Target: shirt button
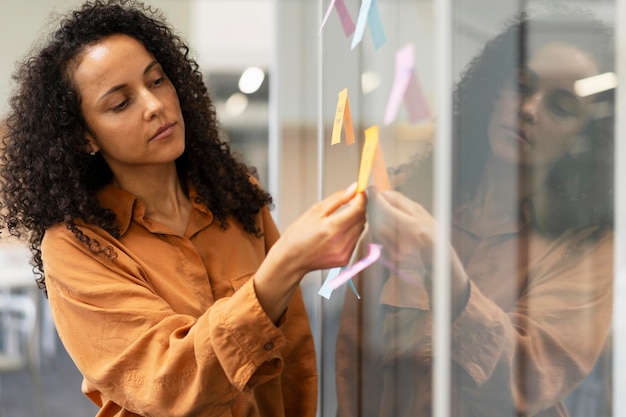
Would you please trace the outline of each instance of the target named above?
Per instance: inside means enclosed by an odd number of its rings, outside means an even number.
[[[267,351],[272,350],[274,348],[274,344],[271,342],[269,342],[267,343],[262,347]]]

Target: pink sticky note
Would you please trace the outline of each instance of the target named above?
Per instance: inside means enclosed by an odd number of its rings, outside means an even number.
[[[355,25],[345,4],[344,0],[331,0],[318,33],[318,36],[322,30],[328,19],[333,7],[336,9],[346,37],[349,37],[355,30]]]
[[[418,82],[414,74],[415,62],[415,49],[413,44],[409,43],[396,53],[396,68],[394,81],[385,112],[384,121],[385,125],[388,125],[394,121],[403,99],[406,105],[409,121],[415,122],[421,119],[426,119],[431,117],[430,109]]]
[[[408,118],[410,122],[416,122],[422,120],[430,119],[432,117],[429,105],[421,88],[418,78],[414,75],[412,75],[409,80],[406,92],[404,96],[404,101],[406,105]]]
[[[328,286],[333,289],[336,289],[348,281],[357,274],[375,262],[380,257],[382,249],[382,245],[378,244],[368,244],[368,255],[361,259],[342,271],[335,277],[328,282]]]

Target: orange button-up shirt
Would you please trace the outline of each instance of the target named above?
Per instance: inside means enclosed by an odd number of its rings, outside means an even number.
[[[264,237],[257,238],[243,230],[238,222],[230,221],[227,230],[222,229],[205,206],[199,203],[193,190],[189,195],[193,206],[185,235],[181,236],[146,216],[143,204],[131,194],[109,184],[97,194],[101,205],[116,212],[122,234],[118,240],[96,226],[82,225],[80,230],[103,246],[112,246],[116,259],[95,254],[62,224],[49,228],[42,241],[42,254],[51,309],[61,340],[83,376],[82,390],[100,409],[97,417],[129,416],[162,417],[256,416],[289,417],[314,416],[317,402],[317,375],[313,341],[301,293],[297,292],[277,326],[271,321],[258,302],[252,277],[279,234],[267,208],[262,209],[256,219]]]

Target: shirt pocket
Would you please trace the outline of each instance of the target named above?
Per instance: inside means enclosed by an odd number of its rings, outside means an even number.
[[[391,274],[383,286],[381,292],[379,300],[380,304],[395,307],[411,308],[421,310],[430,310],[430,306],[429,297],[420,275],[414,271],[401,270],[395,273]]]
[[[382,337],[381,356],[381,366],[385,368],[400,369],[409,369],[409,363],[415,365],[428,360],[432,353],[431,334],[431,318],[429,297],[421,278],[417,272],[404,270],[397,273],[393,273],[384,284],[379,299]]]
[[[254,274],[253,272],[250,272],[230,279],[229,281],[231,285],[234,292],[238,291]]]

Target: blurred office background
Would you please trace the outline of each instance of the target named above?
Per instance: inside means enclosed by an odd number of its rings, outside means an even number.
[[[319,29],[330,0],[147,0],[148,4],[160,9],[188,43],[201,68],[217,108],[226,139],[248,164],[257,167],[261,184],[273,194],[276,208],[272,212],[281,230],[314,202],[356,180],[360,158],[360,146],[329,147],[338,92],[347,86],[357,141],[362,144],[362,129],[381,120],[394,77],[395,52],[408,41],[414,43],[416,52],[416,73],[432,110],[437,111],[437,45],[436,15],[443,0],[378,0],[387,42],[377,50],[367,29],[360,44],[352,49],[334,10],[322,30]],[[96,409],[80,391],[81,378],[56,336],[44,296],[35,288],[26,251],[19,242],[5,241],[0,247],[0,345],[16,360],[4,367],[0,359],[0,417],[82,417],[95,415]],[[1,0],[0,23],[3,35],[0,39],[0,118],[7,110],[7,100],[13,87],[11,78],[16,60],[22,59],[36,41],[56,27],[59,16],[82,2],[73,0]],[[453,47],[450,72],[454,79],[484,43],[498,32],[512,15],[526,9],[558,7],[553,0],[459,0],[446,2],[451,9]],[[316,294],[327,271],[308,275],[302,284],[316,340],[320,373],[320,417],[332,417],[337,412],[334,380],[334,347],[338,312],[341,307],[341,292],[328,301]],[[408,122],[405,109],[401,108],[394,124],[381,128],[381,144],[388,167],[399,166],[432,141],[434,130],[431,121]],[[620,410],[626,416],[626,408],[611,393],[611,386],[594,386],[571,400],[573,416],[597,416]],[[626,8],[621,0],[564,0],[566,6],[583,8],[612,26],[626,25]],[[614,354],[612,366],[617,379],[622,374],[624,350]],[[9,312],[16,303],[23,308],[18,332]],[[349,11],[356,22],[361,0],[345,0]],[[617,407],[596,406],[601,396]],[[626,53],[626,39],[621,38],[621,60]],[[619,346],[621,329],[616,328],[614,346]],[[616,285],[616,299],[622,296],[621,285]],[[616,278],[622,272],[618,264]]]

